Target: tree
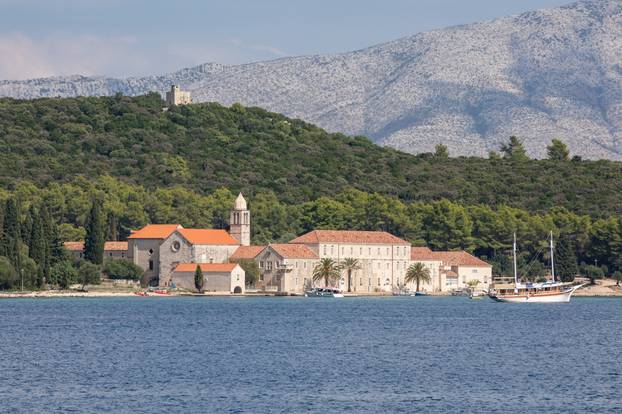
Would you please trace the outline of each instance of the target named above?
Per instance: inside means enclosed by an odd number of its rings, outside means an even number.
[[[590,283],[593,285],[595,284],[595,280],[600,279],[602,279],[604,276],[603,270],[599,267],[594,265],[585,265],[582,270],[584,275],[590,279]]]
[[[504,158],[509,159],[513,161],[525,161],[529,160],[526,151],[522,142],[519,138],[515,136],[511,136],[509,142],[501,146],[501,150]]]
[[[13,288],[17,286],[19,282],[19,278],[17,273],[10,260],[6,257],[0,255],[0,289],[4,290]]]
[[[616,282],[616,286],[620,286],[620,282],[622,282],[622,271],[617,271],[613,273],[612,277]]]
[[[339,267],[333,259],[329,258],[322,258],[315,266],[313,270],[312,277],[314,282],[324,281],[326,287],[331,286],[333,281],[340,279],[340,274]]]
[[[46,281],[46,274],[49,274],[49,269],[45,269],[46,265],[47,245],[45,237],[40,213],[30,209],[33,214],[31,225],[31,233],[29,237],[30,243],[28,252],[30,258],[34,260],[38,267],[36,283],[36,288],[41,288]]]
[[[551,143],[547,148],[547,156],[549,160],[556,161],[569,161],[569,151],[565,143],[558,139],[553,139]]]
[[[447,146],[446,146],[442,144],[437,144],[435,147],[435,157],[440,158],[448,158],[449,154]]]
[[[572,282],[577,274],[578,273],[578,269],[575,244],[572,238],[565,234],[563,234],[559,237],[555,251],[555,267],[556,275],[564,282]]]
[[[416,291],[419,291],[420,283],[431,283],[431,276],[430,271],[424,264],[420,262],[412,263],[407,270],[404,282],[406,284],[414,282],[416,283]]]
[[[351,293],[352,273],[355,271],[361,269],[361,266],[358,260],[353,258],[346,258],[341,262],[340,269],[346,270],[347,276],[347,291]]]
[[[245,284],[248,286],[253,286],[259,279],[260,274],[260,270],[257,264],[254,260],[241,259],[239,260],[235,260],[234,262],[240,265],[245,272]]]
[[[82,261],[78,268],[78,283],[82,284],[82,290],[84,290],[87,284],[100,284],[100,267],[96,264],[92,263],[88,261]]]
[[[5,213],[3,223],[2,236],[0,240],[0,256],[4,256],[8,258],[15,269],[19,272],[21,267],[19,262],[20,256],[21,235],[19,217],[19,210],[17,202],[12,197],[6,202]]]
[[[203,293],[204,283],[204,277],[201,269],[199,265],[197,265],[194,276],[194,279],[195,287],[199,293]]]
[[[59,261],[53,265],[50,271],[50,279],[51,283],[57,285],[62,289],[66,289],[77,280],[78,276],[78,272],[77,271],[70,261]]]
[[[102,264],[103,260],[103,256],[105,239],[104,223],[103,216],[101,212],[100,203],[98,200],[93,199],[91,208],[86,225],[86,235],[84,249],[84,258],[94,264]]]
[[[142,268],[131,261],[126,259],[117,259],[109,258],[104,261],[102,272],[110,279],[139,280],[140,280],[144,272]]]

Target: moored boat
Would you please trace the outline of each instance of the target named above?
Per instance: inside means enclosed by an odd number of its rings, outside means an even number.
[[[550,247],[551,263],[551,272],[552,280],[540,283],[520,283],[518,279],[516,256],[516,235],[514,235],[513,252],[514,280],[514,284],[510,284],[494,285],[488,293],[489,298],[499,302],[526,303],[569,303],[573,293],[586,284],[576,284],[569,282],[555,281],[554,251],[553,236],[551,231]]]
[[[338,289],[334,288],[330,288],[314,288],[305,292],[305,297],[326,297],[343,298],[344,296],[342,292]]]

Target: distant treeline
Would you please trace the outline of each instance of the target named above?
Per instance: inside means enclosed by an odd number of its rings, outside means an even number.
[[[386,230],[419,245],[425,245],[437,250],[465,249],[493,263],[497,274],[510,274],[509,254],[512,243],[512,233],[517,232],[520,252],[519,261],[522,268],[530,264],[530,274],[543,275],[549,259],[547,247],[549,232],[553,231],[556,239],[565,247],[560,261],[590,264],[590,272],[602,273],[592,268],[595,263],[609,274],[622,269],[622,215],[594,219],[587,215],[579,215],[559,206],[540,214],[504,205],[493,207],[485,204],[465,205],[444,199],[428,203],[402,201],[397,198],[347,188],[331,197],[320,197],[312,201],[294,204],[285,203],[271,190],[258,191],[248,199],[252,217],[252,243],[286,242],[298,235],[314,229]],[[228,189],[219,189],[207,195],[198,194],[181,186],[152,190],[139,185],[131,185],[114,178],[104,176],[94,180],[77,179],[70,183],[54,183],[42,188],[22,182],[15,191],[1,193],[0,198],[19,206],[20,221],[26,228],[38,206],[45,206],[45,217],[49,216],[57,228],[58,239],[62,241],[85,239],[93,205],[100,204],[104,240],[124,240],[132,229],[137,229],[148,223],[179,223],[186,227],[226,228],[230,211],[236,195]]]
[[[214,103],[182,106],[163,111],[164,103],[157,93],[133,98],[122,96],[94,98],[20,100],[0,99],[0,188],[17,189],[22,179],[42,187],[54,182],[71,183],[82,177],[93,179],[106,175],[156,192],[161,188],[184,187],[199,195],[208,195],[220,188],[228,188],[233,192],[243,191],[249,198],[272,191],[280,202],[291,205],[312,201],[324,196],[328,197],[351,188],[397,198],[405,202],[431,203],[445,198],[464,205],[511,206],[542,215],[556,207],[564,207],[573,212],[595,218],[605,218],[622,212],[622,163],[608,161],[584,161],[569,154],[561,141],[551,143],[548,160],[529,160],[519,140],[514,138],[497,153],[491,153],[489,158],[450,158],[441,145],[434,154],[412,155],[377,146],[364,137],[348,137],[341,134],[330,134],[310,124],[257,108],[247,108],[237,104],[227,108]]]

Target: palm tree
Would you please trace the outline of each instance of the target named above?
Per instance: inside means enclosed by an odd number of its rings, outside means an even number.
[[[340,272],[339,267],[336,262],[332,259],[328,258],[322,258],[318,264],[314,267],[312,276],[314,282],[324,280],[326,286],[328,287],[332,280],[339,279],[340,277]]]
[[[353,258],[345,258],[342,262],[340,266],[340,270],[346,270],[347,274],[347,291],[351,293],[351,277],[353,272],[357,270],[361,269],[361,267],[358,260]]]
[[[416,282],[416,291],[419,291],[420,283],[430,283],[431,279],[430,271],[422,262],[418,262],[413,264],[407,269],[406,276],[404,281],[406,285],[407,284],[412,282]]]

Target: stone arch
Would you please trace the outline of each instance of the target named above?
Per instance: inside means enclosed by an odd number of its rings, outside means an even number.
[[[236,286],[233,291],[234,294],[241,294],[242,292],[242,288],[240,286]]]

